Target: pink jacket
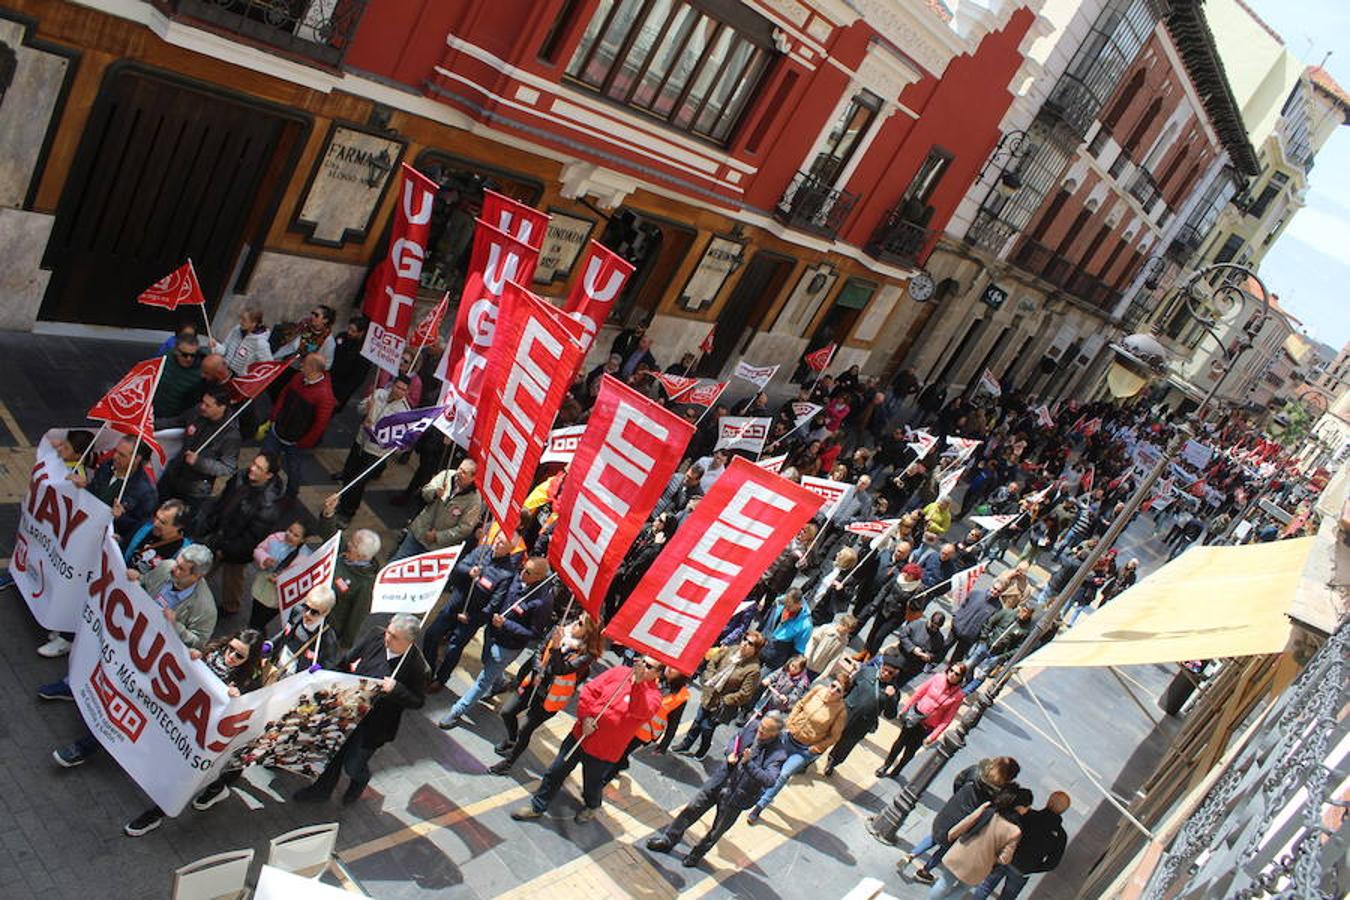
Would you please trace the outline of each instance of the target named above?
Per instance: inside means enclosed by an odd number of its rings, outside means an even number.
[[[904,706],[902,711],[907,711],[916,706],[925,717],[924,724],[929,730],[931,737],[936,737],[951,723],[966,695],[961,685],[952,685],[948,682],[945,670],[936,673],[924,682],[911,696]]]

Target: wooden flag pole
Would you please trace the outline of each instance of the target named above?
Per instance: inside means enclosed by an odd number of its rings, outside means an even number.
[[[108,426],[106,421],[101,421],[100,427],[75,464],[75,469],[79,468],[92,451],[95,445]]]
[[[120,505],[127,485],[134,474],[138,465],[139,450],[142,440],[142,436],[150,420],[153,408],[152,404],[163,374],[164,361],[161,359],[152,390],[146,397],[145,406],[137,432],[130,466],[116,496],[114,505]]]

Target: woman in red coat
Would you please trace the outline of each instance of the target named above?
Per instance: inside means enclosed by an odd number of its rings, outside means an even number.
[[[641,726],[650,721],[660,708],[661,694],[657,681],[662,669],[660,662],[647,656],[634,662],[633,667],[617,666],[588,681],[581,690],[578,702],[576,724],[560,746],[558,754],[528,805],[513,811],[510,816],[516,820],[538,819],[543,814],[565,779],[578,764],[582,765],[583,788],[583,808],[576,813],[575,822],[582,823],[592,820],[601,804],[603,788],[616,764]]]

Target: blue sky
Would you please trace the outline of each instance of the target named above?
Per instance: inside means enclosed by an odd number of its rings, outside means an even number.
[[[1350,125],[1341,125],[1319,152],[1311,176],[1307,202],[1262,262],[1260,274],[1267,286],[1280,297],[1281,304],[1302,320],[1310,335],[1338,349],[1350,339]],[[1342,86],[1350,90],[1350,3],[1345,0],[1246,0],[1249,6],[1283,37],[1290,51],[1307,64],[1320,64],[1328,51],[1333,54],[1324,66]]]

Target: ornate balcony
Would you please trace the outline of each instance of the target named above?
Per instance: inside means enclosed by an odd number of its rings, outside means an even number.
[[[192,20],[211,30],[239,36],[253,42],[331,67],[339,66],[368,4],[368,0],[153,0],[153,4],[172,17]]]
[[[904,267],[921,266],[926,259],[938,231],[904,219],[898,206],[891,210],[873,233],[865,249],[870,256],[881,261]]]
[[[1105,282],[1044,246],[1027,240],[1018,248],[1013,260],[1015,264],[1083,303],[1104,313],[1111,313],[1120,298],[1120,293]]]
[[[774,209],[774,217],[785,224],[832,239],[836,237],[859,199],[857,195],[835,188],[813,175],[799,171]]]

